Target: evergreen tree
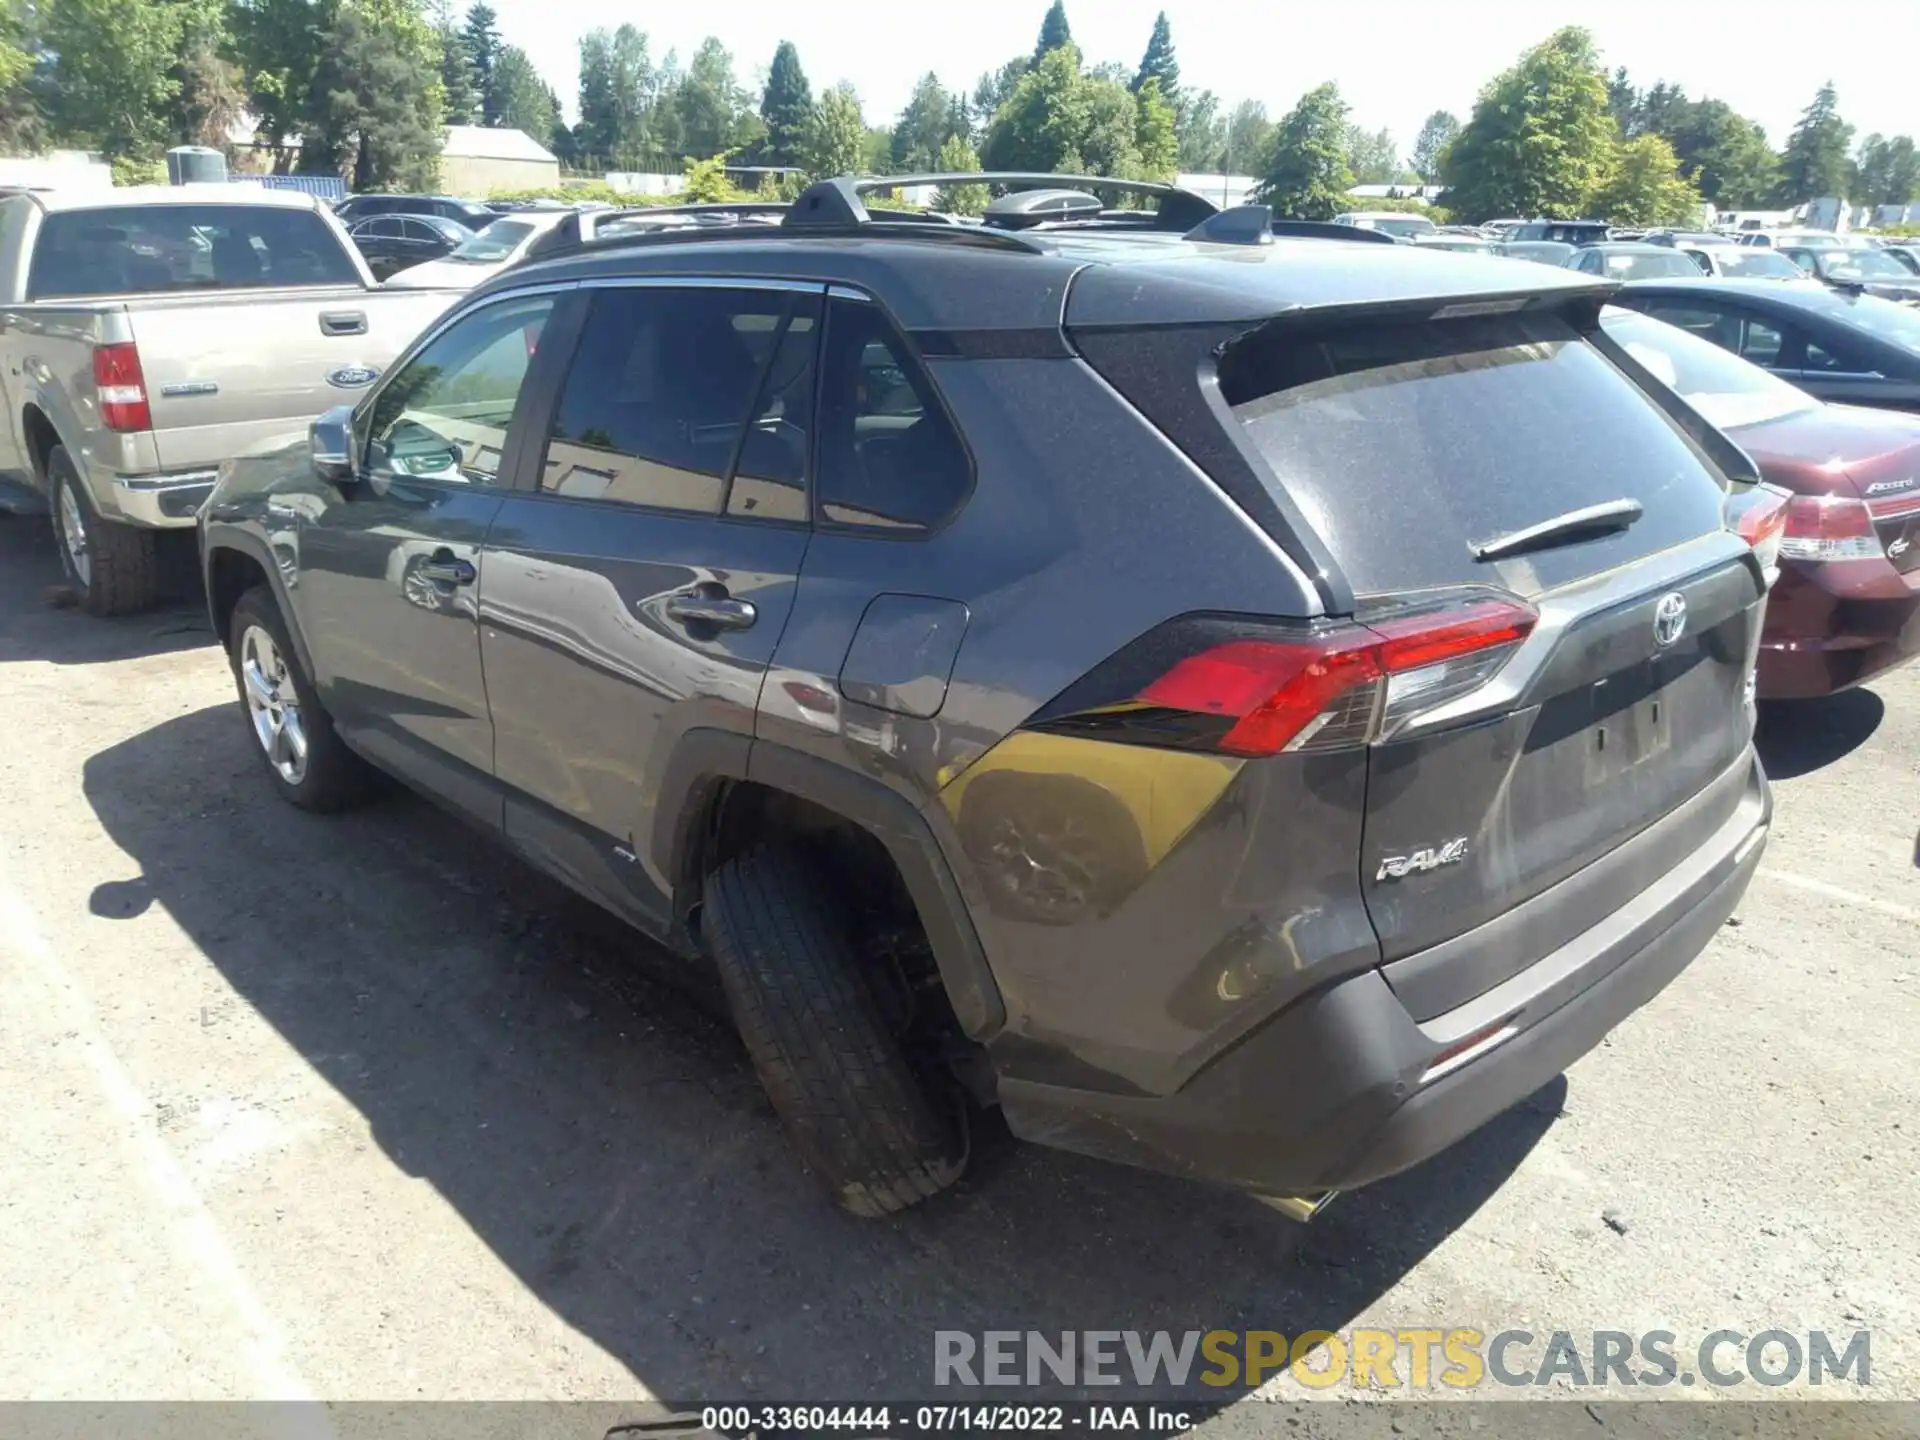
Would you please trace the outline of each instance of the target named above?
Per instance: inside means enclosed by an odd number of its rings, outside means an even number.
[[[447,0],[441,0],[434,26],[440,54],[440,74],[446,123],[452,125],[471,125],[476,123],[479,106],[479,94],[472,57],[464,32],[456,21]]]
[[[892,132],[889,162],[896,173],[932,170],[936,167],[940,150],[954,130],[953,101],[932,71],[921,77]]]
[[[1138,93],[1149,79],[1158,80],[1161,95],[1176,112],[1181,109],[1183,98],[1180,86],[1180,71],[1173,44],[1167,14],[1163,11],[1157,15],[1147,48],[1131,86]]]
[[[808,126],[815,107],[811,89],[794,45],[784,40],[777,46],[764,88],[759,113],[767,131],[761,152],[766,163],[778,166],[798,166]]]
[[[1162,95],[1158,76],[1148,76],[1135,95],[1136,109],[1135,146],[1139,154],[1138,169],[1140,178],[1165,181],[1174,180],[1178,170],[1178,140],[1176,118],[1173,107]]]
[[[867,130],[857,97],[850,86],[842,84],[827,91],[815,107],[808,123],[802,150],[802,166],[815,179],[859,173],[865,160]]]
[[[1448,111],[1438,110],[1428,116],[1416,138],[1411,159],[1413,168],[1424,183],[1434,183],[1440,174],[1441,159],[1461,130],[1459,120]]]
[[[542,144],[548,143],[560,118],[551,93],[524,52],[518,46],[502,45],[496,56],[492,79],[492,108],[500,128],[518,129]]]
[[[395,26],[375,24],[357,5],[340,4],[318,36],[317,58],[303,133],[302,166],[310,172],[344,173],[355,191],[386,189],[429,190],[436,187],[441,143],[441,100],[437,76],[410,35]]]
[[[1072,43],[1072,35],[1064,7],[1064,0],[1052,0],[1052,4],[1046,13],[1036,46],[1031,59],[1032,65],[1037,65],[1049,52]]]
[[[1850,176],[1849,161],[1853,128],[1838,116],[1836,91],[1830,82],[1822,86],[1790,135],[1782,156],[1780,198],[1788,205],[1800,205],[1819,198],[1844,196]]]
[[[493,107],[494,95],[493,74],[501,46],[496,13],[484,0],[476,0],[467,13],[465,25],[465,37],[479,103],[480,124],[493,127],[500,123],[497,112]]]

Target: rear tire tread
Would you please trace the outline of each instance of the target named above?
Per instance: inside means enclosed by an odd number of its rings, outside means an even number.
[[[83,608],[94,617],[105,618],[134,613],[150,608],[158,599],[160,588],[160,561],[157,533],[101,517],[64,446],[56,446],[48,456],[47,468],[51,481],[53,522],[64,568],[80,592]],[[71,569],[60,525],[60,488],[70,488],[79,504],[87,534],[90,579],[82,586]]]
[[[952,1115],[946,1117],[914,1073],[885,1024],[878,1000],[860,974],[843,928],[832,913],[825,883],[801,857],[783,848],[768,845],[721,865],[706,881],[703,928],[738,1026],[767,1094],[807,1163],[827,1181],[841,1207],[866,1218],[892,1214],[947,1189],[961,1176],[967,1161],[964,1114],[956,1091]]]

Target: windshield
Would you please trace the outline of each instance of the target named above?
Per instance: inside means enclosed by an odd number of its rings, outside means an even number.
[[[1646,315],[1610,307],[1602,313],[1602,329],[1640,363],[1694,407],[1710,424],[1723,429],[1760,423],[1818,408],[1818,400],[1708,340]]]
[[[1833,250],[1814,253],[1814,262],[1820,274],[1829,280],[1875,280],[1884,279],[1907,280],[1912,278],[1911,273],[1890,257],[1873,250]]]
[[[1686,254],[1678,251],[1664,251],[1660,253],[1607,253],[1603,255],[1605,275],[1611,279],[1627,281],[1679,277],[1698,277],[1701,273],[1700,266]]]
[[[492,263],[507,260],[520,244],[536,233],[538,227],[525,221],[502,218],[493,222],[449,253],[450,260],[479,263]]]
[[[1858,329],[1911,355],[1920,356],[1920,310],[1896,301],[1867,295],[1829,290],[1798,298],[1810,309],[1816,310],[1838,323]]]
[[[359,286],[361,276],[339,241],[315,212],[305,209],[237,204],[147,204],[70,210],[46,215],[34,245],[27,296],[34,300],[95,295],[288,286]]]
[[[1801,279],[1804,273],[1788,258],[1772,250],[1747,247],[1720,255],[1722,273],[1728,276],[1749,278]]]

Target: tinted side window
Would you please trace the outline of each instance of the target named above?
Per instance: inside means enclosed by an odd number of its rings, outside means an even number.
[[[373,401],[366,464],[371,475],[486,485],[497,483],[509,425],[541,331],[553,305],[551,297],[532,297],[489,305],[456,321],[401,369]]]
[[[1804,370],[1844,374],[1866,374],[1875,370],[1872,360],[1856,347],[1842,340],[1828,339],[1818,342],[1809,339],[1805,345]]]
[[[1774,367],[1780,363],[1785,341],[1781,330],[1770,324],[1756,319],[1749,318],[1745,321],[1737,353],[1752,363],[1765,367]]]
[[[823,354],[816,483],[821,518],[831,523],[899,533],[923,532],[941,524],[961,504],[971,484],[971,465],[963,445],[933,391],[930,380],[879,308],[869,303],[837,299],[831,303]]]
[[[743,289],[636,287],[593,291],[587,319],[556,411],[542,474],[542,489],[561,495],[706,514],[720,514],[736,457],[748,475],[736,513],[775,515],[802,507],[810,405],[803,402],[807,365],[795,363],[795,353],[810,359],[815,295]],[[783,487],[791,493],[782,501],[772,493]]]

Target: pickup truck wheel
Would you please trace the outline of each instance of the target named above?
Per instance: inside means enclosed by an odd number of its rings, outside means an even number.
[[[253,747],[261,757],[274,788],[291,804],[314,812],[331,812],[351,807],[370,793],[371,769],[340,740],[302,669],[275,600],[263,586],[245,592],[235,606],[229,632],[229,655]]]
[[[104,519],[95,510],[66,447],[55,446],[47,461],[52,503],[53,528],[67,582],[78,592],[88,613],[100,617],[128,614],[150,607],[158,597],[159,582],[158,536],[153,532]]]
[[[721,977],[735,1021],[764,1088],[797,1148],[844,1209],[864,1217],[890,1215],[953,1185],[965,1168],[968,1152],[965,1113],[957,1089],[944,1096],[914,1072],[855,956],[854,949],[831,903],[829,887],[796,851],[766,845],[718,867],[705,881],[702,932]]]

